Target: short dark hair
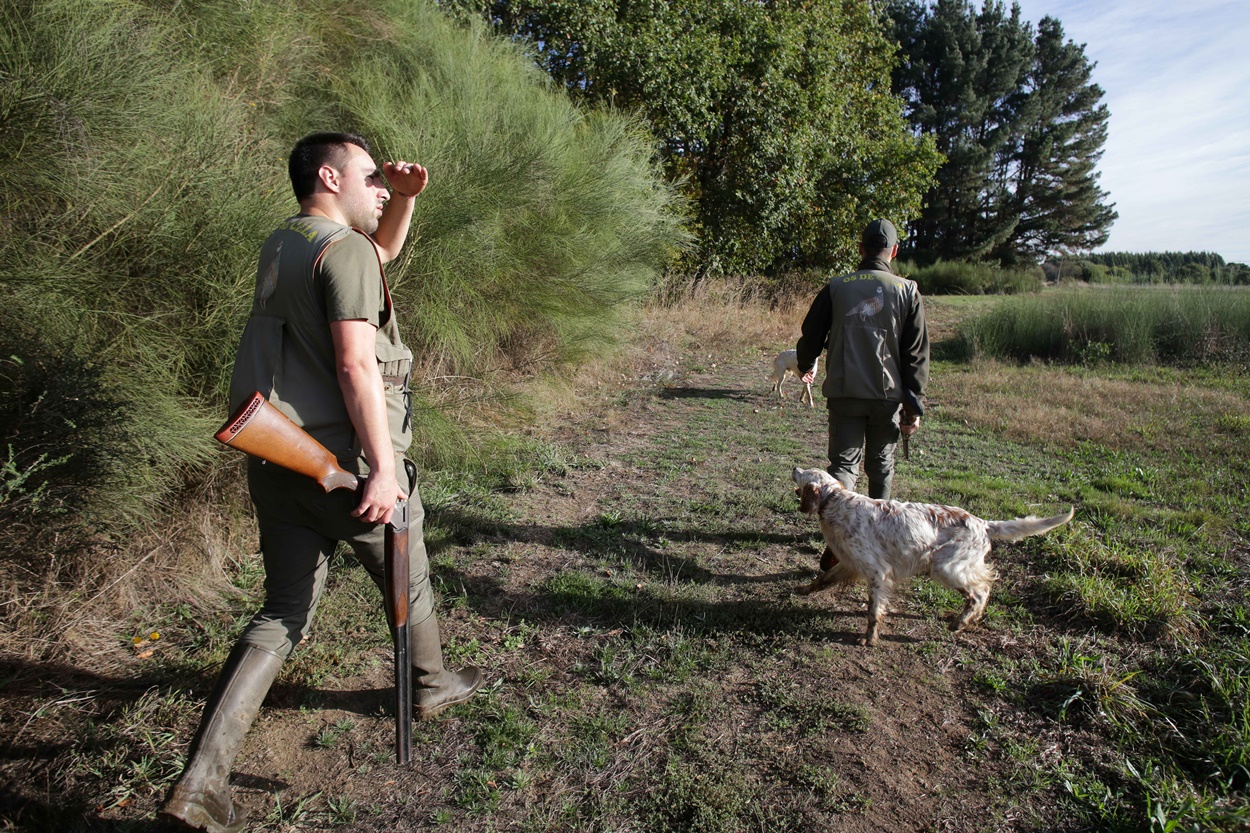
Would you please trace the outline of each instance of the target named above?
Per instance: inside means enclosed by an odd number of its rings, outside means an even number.
[[[371,151],[367,140],[357,134],[337,132],[320,132],[308,135],[298,141],[290,153],[288,164],[288,172],[297,201],[302,201],[314,193],[320,168],[327,163],[332,165],[341,164],[340,159],[344,146],[350,144],[358,146],[368,153]]]

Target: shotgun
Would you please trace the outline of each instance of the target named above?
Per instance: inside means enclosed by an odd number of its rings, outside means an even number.
[[[233,413],[214,437],[220,442],[263,460],[312,478],[327,492],[342,488],[356,491],[360,485],[357,476],[341,468],[332,453],[257,392]],[[392,518],[385,531],[385,607],[394,642],[396,689],[396,758],[400,765],[408,765],[411,755],[412,682],[408,653],[408,604],[409,594],[408,531],[409,513],[407,499],[397,502]]]

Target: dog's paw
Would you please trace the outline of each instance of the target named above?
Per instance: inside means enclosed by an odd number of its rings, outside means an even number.
[[[960,632],[979,623],[982,617],[961,616],[953,617],[948,626],[950,632]]]

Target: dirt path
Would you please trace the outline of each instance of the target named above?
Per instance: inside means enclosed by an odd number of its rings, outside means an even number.
[[[811,519],[799,515],[788,475],[791,466],[825,463],[823,412],[769,400],[763,356],[719,366],[712,362],[630,391],[551,432],[564,463],[525,491],[485,496],[468,491],[431,513],[435,529],[453,529],[432,554],[448,657],[467,657],[485,668],[489,687],[474,702],[414,731],[417,763],[406,773],[391,764],[389,653],[375,634],[313,634],[366,656],[366,672],[307,686],[279,681],[236,766],[235,793],[263,830],[751,830],[920,831],[1016,829],[1016,797],[1002,787],[1012,763],[983,734],[982,700],[972,679],[978,656],[1013,651],[1010,631],[992,626],[955,640],[942,627],[954,604],[916,588],[900,596],[877,649],[858,648],[865,607],[860,589],[799,599],[788,594],[814,570],[819,533]],[[102,813],[103,818],[135,819],[154,807],[153,799]],[[896,489],[907,492],[905,469]]]

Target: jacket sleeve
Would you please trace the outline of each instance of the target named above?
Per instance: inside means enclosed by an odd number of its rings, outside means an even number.
[[[822,352],[826,347],[832,323],[832,305],[827,286],[817,294],[802,324],[800,337],[796,345],[798,369],[802,375],[813,369]]]
[[[900,345],[904,360],[902,366],[904,394],[910,406],[919,414],[923,415],[924,393],[929,374],[930,346],[922,296],[917,290],[913,295],[912,302],[903,323]]]

